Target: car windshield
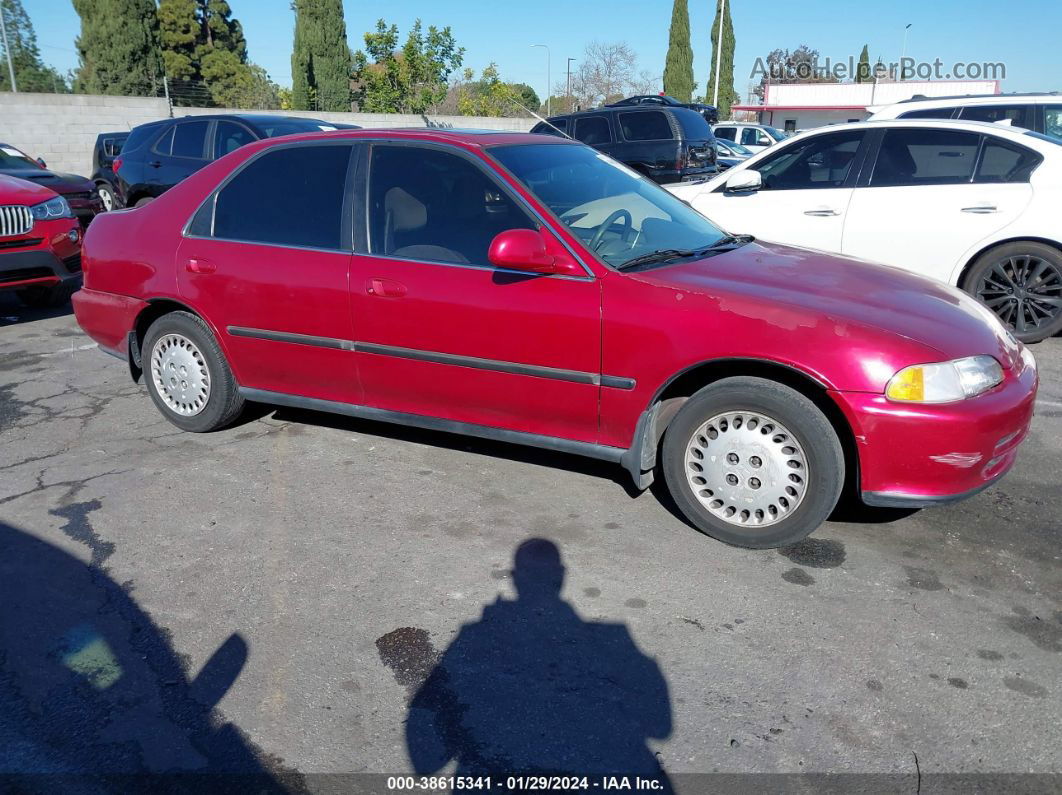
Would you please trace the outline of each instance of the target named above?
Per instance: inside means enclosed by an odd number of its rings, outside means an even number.
[[[734,142],[726,141],[725,146],[737,155],[750,156],[753,154],[752,150],[740,144]]]
[[[259,128],[263,131],[266,137],[276,137],[293,134],[324,131],[335,131],[337,127],[327,123],[310,119],[303,120],[299,119],[285,119],[280,121],[258,124]]]
[[[489,152],[505,167],[607,264],[617,268],[647,255],[665,251],[699,251],[719,243],[725,236],[722,231],[678,198],[624,165],[586,146],[571,144],[495,146]]]
[[[772,138],[776,141],[782,141],[787,139],[787,135],[783,132],[773,127],[763,127],[762,129]]]
[[[40,169],[40,165],[19,150],[6,144],[0,144],[0,170],[13,169],[22,169],[28,167]]]

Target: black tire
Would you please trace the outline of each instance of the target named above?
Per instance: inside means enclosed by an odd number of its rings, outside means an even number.
[[[668,489],[678,508],[697,529],[714,538],[735,546],[758,549],[788,546],[805,538],[825,521],[836,505],[844,484],[845,468],[842,447],[833,426],[811,400],[795,390],[773,381],[751,377],[734,377],[718,381],[700,390],[687,401],[667,428],[663,442],[662,465]],[[766,523],[742,525],[717,516],[701,501],[687,477],[687,450],[701,426],[722,413],[754,413],[770,421],[747,425],[746,430],[756,429],[763,435],[764,450],[789,438],[780,434],[771,436],[771,422],[783,425],[801,447],[806,466],[801,474],[806,477],[803,496],[789,514],[777,511],[774,519],[765,514]],[[718,496],[727,498],[724,473],[732,466],[723,460],[711,461],[705,457],[702,470],[709,480],[705,487],[718,482],[722,487]],[[739,504],[736,516],[741,516],[740,504],[719,498],[710,502],[723,512]],[[764,486],[764,495],[789,485],[780,475],[777,484]],[[748,457],[749,462],[761,461],[758,455]],[[782,491],[778,507],[787,502]],[[777,450],[793,450],[797,448],[786,446]],[[712,496],[711,488],[700,491]],[[749,445],[759,445],[761,441],[753,440]],[[734,423],[731,427],[740,429],[742,425]]]
[[[104,182],[97,185],[97,190],[103,202],[105,212],[111,210],[118,209],[118,202],[114,190],[110,184]]]
[[[223,428],[238,418],[245,402],[238,390],[238,385],[211,330],[201,318],[188,312],[176,311],[156,319],[148,329],[142,346],[144,375],[150,397],[161,413],[177,427],[190,432],[207,432]],[[169,335],[176,335],[190,342],[199,355],[195,359],[206,371],[209,387],[204,405],[189,415],[175,409],[160,392],[156,380],[158,373],[155,360],[156,346],[163,338],[174,339]]]
[[[33,287],[16,291],[17,298],[27,307],[41,309],[58,307],[69,301],[73,291],[70,287],[61,284],[48,287]]]
[[[137,200],[134,204],[134,208],[138,208],[146,205],[154,201],[154,197],[149,196],[145,196]]]
[[[964,290],[983,303],[1010,329],[1016,338],[1025,343],[1038,342],[1062,331],[1062,251],[1046,244],[1030,241],[1019,241],[1001,245],[987,251],[976,260],[968,271],[961,286]],[[1037,300],[1039,297],[1060,303],[1056,305]]]

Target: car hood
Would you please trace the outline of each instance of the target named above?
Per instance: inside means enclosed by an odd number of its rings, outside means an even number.
[[[940,361],[981,354],[994,355],[1005,368],[1013,366],[1020,355],[1020,346],[991,313],[973,298],[953,287],[896,268],[805,249],[755,242],[706,259],[653,269],[642,273],[651,281],[716,299],[722,309],[740,312],[758,312],[766,322],[773,322],[782,331],[825,320],[835,323],[837,335],[845,337],[847,328],[856,327],[903,337],[940,354]]]
[[[5,173],[0,173],[0,205],[9,204],[34,205],[48,200],[55,197],[56,192],[37,183],[13,177]]]
[[[60,194],[89,191],[94,188],[94,184],[86,178],[78,175],[53,172],[48,170],[35,168],[25,168],[23,169],[7,169],[0,171],[0,173],[36,183],[44,186]]]

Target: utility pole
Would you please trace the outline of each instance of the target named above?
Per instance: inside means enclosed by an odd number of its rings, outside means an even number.
[[[8,66],[12,92],[17,94],[17,87],[11,51],[7,38],[6,29],[6,25],[4,21],[2,3],[0,3],[0,36],[2,39]]]
[[[542,44],[533,44],[532,47],[541,47],[545,49],[547,53],[547,103],[546,101],[547,117],[551,114],[550,100],[551,94],[551,75],[550,66],[551,58],[549,46]]]
[[[721,0],[719,15],[719,19],[718,32],[716,44],[717,54],[715,74],[713,102],[713,107],[718,108],[719,102],[719,90],[722,50],[722,44],[726,5],[726,0]]]
[[[567,107],[566,112],[570,113],[573,112],[573,104],[571,84],[571,63],[577,59],[568,57],[567,60]]]
[[[904,62],[906,57],[907,39],[909,29],[911,28],[913,23],[908,23],[905,27],[904,32],[903,43],[900,64],[900,70],[899,77],[900,81],[904,81],[905,77],[905,69]]]

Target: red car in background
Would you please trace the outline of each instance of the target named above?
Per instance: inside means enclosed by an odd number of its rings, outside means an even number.
[[[22,302],[33,307],[53,306],[66,302],[81,282],[81,229],[65,199],[49,189],[33,183],[0,174],[0,290],[13,290]]]
[[[85,251],[85,287],[73,298],[78,322],[103,349],[128,361],[164,417],[186,431],[209,431],[234,422],[246,400],[329,411],[566,451],[621,464],[641,489],[661,470],[674,501],[695,527],[726,542],[751,547],[785,546],[809,534],[829,516],[845,487],[871,505],[915,507],[950,502],[988,487],[1010,468],[1031,421],[1037,384],[1036,363],[990,312],[958,290],[898,270],[725,233],[669,193],[599,152],[570,140],[525,134],[422,130],[366,130],[293,136],[251,143],[200,170],[144,208],[104,214],[89,228]]]
[[[64,197],[83,228],[87,227],[96,214],[103,212],[105,208],[95,183],[88,178],[73,174],[55,172],[48,170],[43,160],[34,160],[28,155],[17,148],[5,143],[0,143],[0,174],[18,178],[34,182],[52,190]]]

